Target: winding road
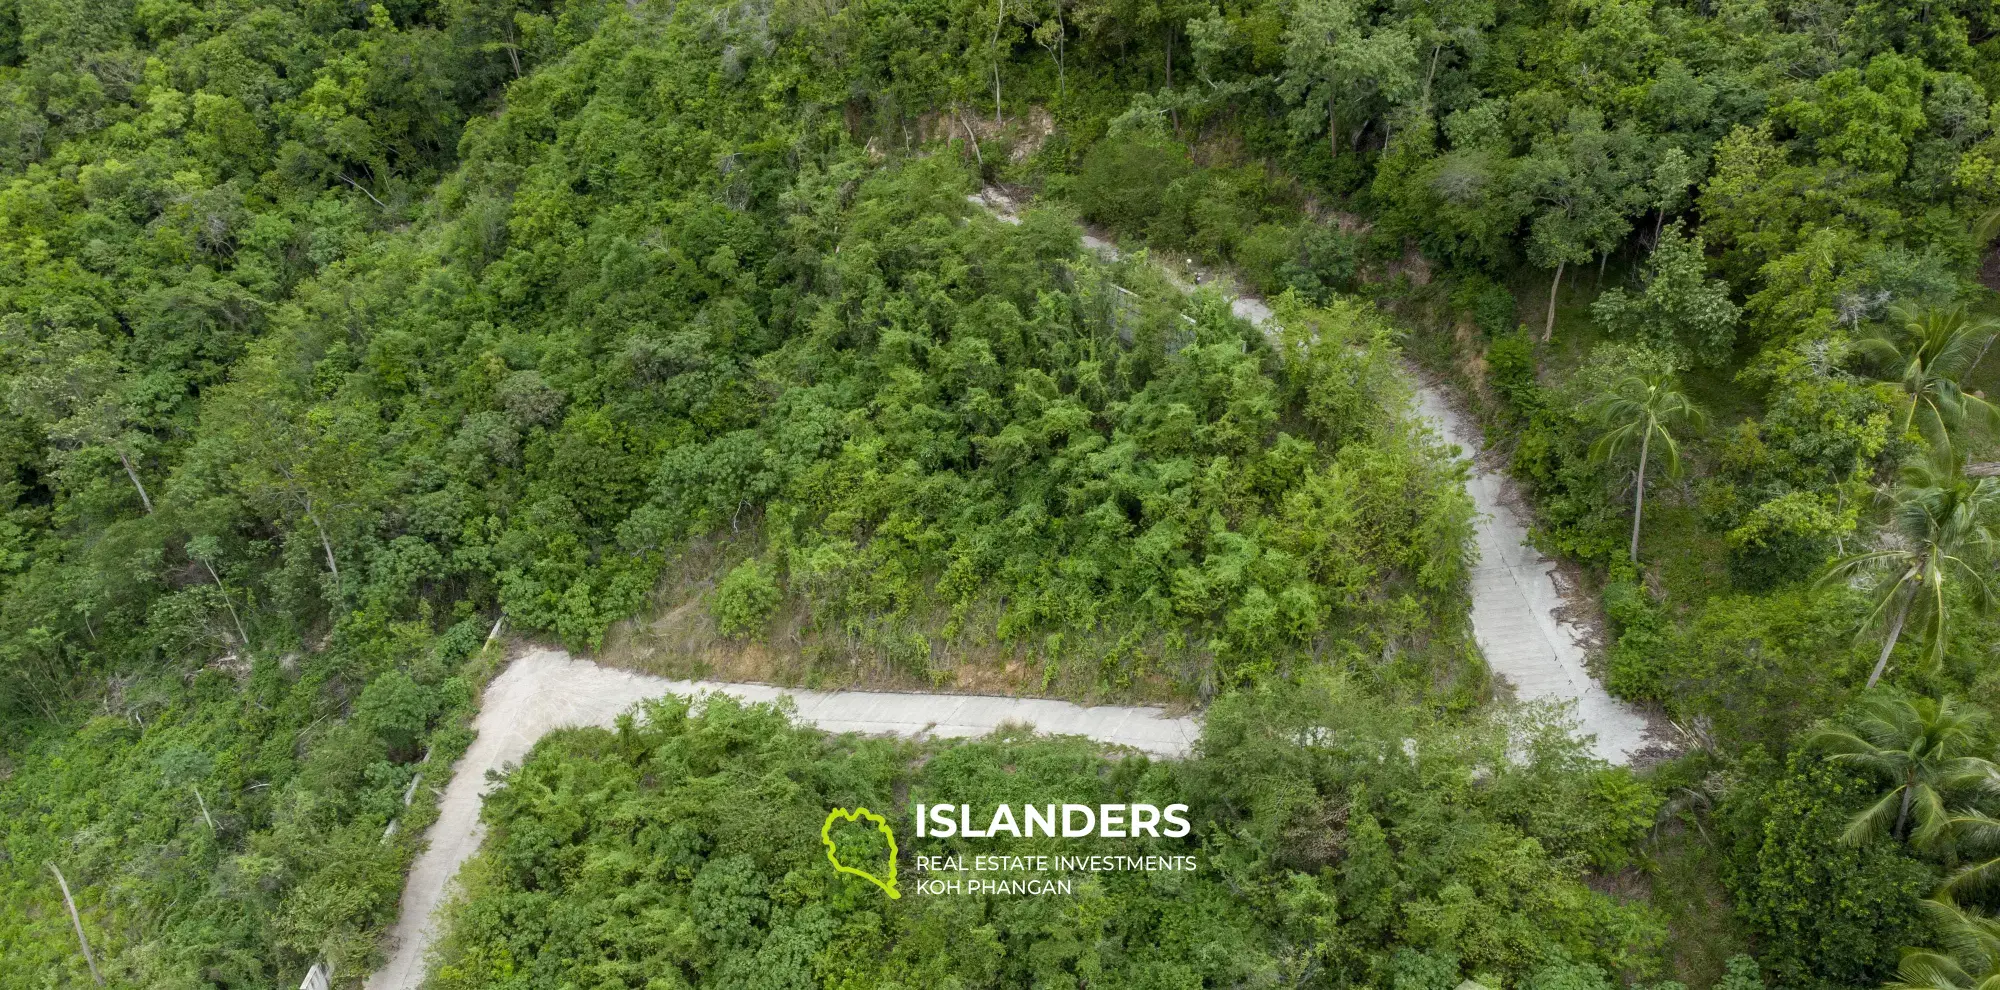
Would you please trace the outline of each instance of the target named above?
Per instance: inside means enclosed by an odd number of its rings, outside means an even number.
[[[392,957],[366,983],[367,990],[417,990],[425,974],[426,956],[437,934],[435,914],[459,869],[484,841],[479,804],[492,785],[488,773],[519,762],[542,735],[561,726],[611,726],[617,716],[645,699],[716,692],[753,702],[791,696],[801,719],[830,732],[943,737],[979,736],[1011,723],[1051,734],[1073,734],[1170,758],[1187,754],[1201,731],[1196,718],[1168,718],[1159,708],[1083,707],[1060,701],[966,695],[795,691],[763,685],[677,681],[598,666],[553,650],[535,650],[516,660],[487,687],[475,725],[476,739],[456,766],[401,898],[399,919],[389,934]],[[1527,522],[1515,508],[1509,479],[1474,462],[1468,487],[1479,513],[1476,537],[1481,560],[1472,573],[1472,619],[1475,637],[1493,673],[1509,684],[1519,699],[1570,702],[1596,756],[1623,765],[1649,744],[1647,722],[1637,710],[1610,696],[1587,670],[1581,630],[1562,616],[1569,609],[1552,562],[1525,544]],[[1458,448],[1457,457],[1482,447],[1480,430],[1454,410],[1439,390],[1412,375],[1418,411]],[[1231,298],[1232,312],[1262,328],[1275,327],[1273,314],[1261,300],[1241,295]],[[972,199],[1004,220],[1018,222],[1012,202],[993,189]],[[1101,238],[1085,235],[1086,248],[1114,258],[1118,251]]]
[[[801,720],[830,732],[913,737],[978,737],[1006,725],[1026,725],[1042,733],[1077,735],[1170,758],[1186,755],[1201,731],[1197,719],[1168,717],[1158,708],[1077,705],[1053,700],[982,696],[851,691],[821,692],[785,689],[765,685],[673,680],[604,667],[552,650],[536,649],[515,660],[487,686],[474,727],[476,739],[458,763],[440,801],[438,818],[426,834],[427,846],[412,866],[389,939],[393,955],[366,983],[367,990],[417,990],[424,977],[427,952],[438,934],[436,913],[461,865],[479,849],[486,832],[478,817],[483,796],[494,786],[487,773],[520,762],[540,737],[559,727],[612,725],[617,716],[641,702],[671,694],[690,697],[716,692],[754,703],[791,697]]]

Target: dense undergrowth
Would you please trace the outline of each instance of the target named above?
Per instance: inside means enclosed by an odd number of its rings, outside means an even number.
[[[1518,720],[1441,723],[1331,677],[1308,675],[1305,686],[1233,695],[1210,708],[1200,754],[1183,762],[1106,754],[1091,742],[1003,735],[969,744],[838,739],[792,724],[785,712],[713,698],[695,712],[679,699],[650,706],[618,727],[549,736],[486,806],[494,837],[476,862],[435,973],[438,987],[598,985],[812,987],[1106,985],[1152,987],[1329,982],[1451,990],[1469,971],[1490,985],[1610,987],[1609,974],[1648,971],[1663,932],[1649,910],[1588,888],[1581,872],[1626,867],[1634,838],[1649,828],[1659,799],[1624,771],[1595,767],[1559,722],[1524,713]],[[1032,804],[1057,796],[1073,804],[1186,803],[1193,831],[1183,839],[918,839],[909,817],[913,803]],[[1191,856],[1198,866],[1174,871],[1016,871],[1010,878],[1072,881],[1073,896],[919,894],[919,880],[974,879],[944,870],[918,873],[915,858],[982,855]],[[819,830],[830,807],[886,808],[899,837],[901,898],[827,869]],[[876,849],[861,861],[885,876],[886,849]]]

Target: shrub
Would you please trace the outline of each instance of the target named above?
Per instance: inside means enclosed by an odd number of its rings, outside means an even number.
[[[1838,841],[1850,817],[1877,796],[1872,784],[1804,752],[1794,752],[1781,770],[1774,768],[1766,779],[1739,786],[1725,799],[1722,820],[1730,841],[1723,872],[1741,921],[1755,933],[1764,965],[1781,986],[1875,986],[1892,977],[1902,946],[1925,944],[1928,933],[1919,902],[1937,885],[1937,872],[1885,840],[1854,848]]]
[[[437,709],[436,697],[401,670],[392,670],[371,681],[363,690],[355,708],[355,723],[376,735],[387,745],[391,754],[404,759],[413,754],[416,739],[428,726]]]
[[[732,637],[755,631],[767,621],[781,599],[782,595],[774,580],[757,561],[751,560],[738,565],[718,585],[710,608],[721,632]]]
[[[1832,497],[1817,492],[1793,491],[1767,501],[1750,512],[1746,522],[1727,533],[1728,561],[1733,582],[1747,590],[1763,590],[1813,576],[1835,552],[1836,536],[1844,529]]]
[[[1519,326],[1517,318],[1517,303],[1512,293],[1503,286],[1482,274],[1475,273],[1466,277],[1453,291],[1451,300],[1454,305],[1469,312],[1475,325],[1486,336],[1497,340],[1515,331]],[[1520,343],[1526,344],[1528,340],[1523,336]]]
[[[1605,588],[1604,603],[1615,639],[1607,657],[1607,688],[1617,696],[1637,700],[1660,700],[1666,697],[1663,666],[1670,661],[1671,642],[1664,614],[1642,587],[1631,581],[1614,581]]]
[[[1485,358],[1491,383],[1509,403],[1517,414],[1524,416],[1542,405],[1535,377],[1533,342],[1526,332],[1516,332],[1495,338],[1486,350]]]
[[[1279,268],[1279,276],[1286,285],[1316,303],[1323,303],[1334,293],[1353,292],[1361,264],[1362,238],[1331,225],[1310,224],[1300,234],[1296,256]]]
[[[1274,296],[1282,292],[1288,286],[1280,271],[1292,263],[1298,250],[1299,237],[1296,231],[1280,224],[1266,223],[1257,226],[1239,243],[1237,250],[1238,265],[1246,279],[1263,293]]]
[[[1086,154],[1072,191],[1085,216],[1123,233],[1136,233],[1144,230],[1164,205],[1168,186],[1195,170],[1185,147],[1169,139],[1153,135],[1136,134],[1100,141]]]

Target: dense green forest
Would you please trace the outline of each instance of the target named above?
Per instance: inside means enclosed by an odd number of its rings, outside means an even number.
[[[505,636],[604,650],[671,615],[680,674],[765,656],[763,673],[797,683],[1008,687],[1086,699],[1143,698],[1206,706],[1206,734],[1191,760],[1155,763],[1070,741],[1008,737],[956,745],[826,738],[769,709],[661,704],[618,730],[552,736],[501,790],[434,982],[447,987],[1276,985],[1581,990],[1615,987],[1972,987],[2000,972],[1999,624],[1992,613],[2000,503],[1993,239],[2000,231],[2000,11],[1967,3],[1584,0],[570,0],[0,0],[0,986],[291,986],[316,959],[359,986]],[[1044,790],[1187,799],[1204,871],[1177,883],[1113,877],[1066,901],[883,901],[813,862],[825,807],[950,793],[995,801]],[[1680,730],[1677,748],[1636,772],[1591,761],[1551,714],[1497,701],[1467,630],[1472,506],[1442,442],[1408,416],[1407,358],[1458,391],[1533,504],[1536,538],[1603,607],[1603,680]],[[1269,340],[1208,289],[1184,296],[1154,258],[1225,273],[1272,299],[1284,332]],[[966,199],[992,184],[1033,205],[1008,224]],[[1080,222],[1128,248],[1113,262],[1082,246]]]
[[[1631,862],[1633,841],[1651,827],[1658,798],[1625,771],[1592,766],[1560,724],[1543,718],[1444,723],[1408,706],[1384,705],[1344,679],[1312,673],[1305,689],[1232,694],[1209,709],[1203,753],[1184,763],[1110,757],[1088,741],[1005,737],[958,745],[839,740],[791,724],[783,711],[712,701],[696,714],[675,699],[610,732],[593,729],[551,735],[486,806],[495,837],[475,864],[434,979],[435,986],[1118,986],[1366,985],[1453,990],[1469,972],[1495,985],[1610,990],[1613,975],[1644,965],[1664,935],[1651,912],[1587,887],[1577,869],[1616,870]],[[1187,801],[1197,833],[1179,841],[916,839],[908,821],[897,822],[905,870],[921,855],[1200,854],[1201,870],[1083,874],[1073,897],[882,896],[872,885],[825,870],[819,828],[829,806],[895,807],[901,793],[911,801],[1030,802]],[[1509,757],[1525,739],[1533,759]],[[1760,987],[1754,972],[1729,986]]]

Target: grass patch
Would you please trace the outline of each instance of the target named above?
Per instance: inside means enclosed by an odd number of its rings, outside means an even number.
[[[1711,987],[1723,977],[1728,958],[1748,951],[1745,940],[1737,928],[1727,893],[1721,881],[1718,852],[1700,832],[1676,822],[1664,829],[1654,844],[1647,871],[1651,904],[1665,920],[1669,933],[1665,952],[1671,977],[1690,987]]]

